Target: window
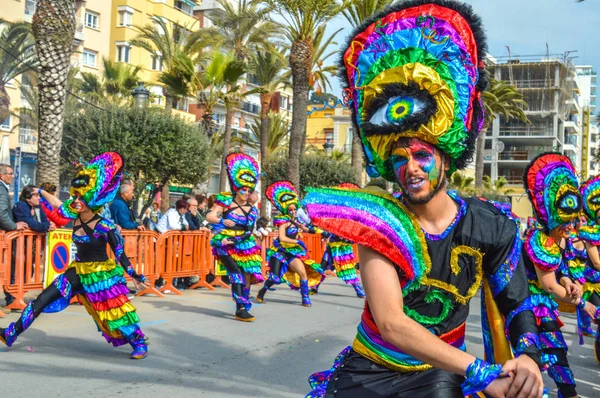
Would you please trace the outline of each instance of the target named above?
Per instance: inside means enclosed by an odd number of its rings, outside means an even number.
[[[28,16],[33,16],[35,12],[36,6],[36,0],[26,0],[25,3],[25,15]]]
[[[184,1],[175,0],[174,4],[175,8],[189,15],[193,15],[193,11],[194,3],[189,0],[182,0]]]
[[[85,16],[85,26],[89,28],[96,29],[100,28],[99,27],[99,14],[96,13],[91,11],[86,11]]]
[[[125,43],[121,44],[117,44],[117,61],[120,62],[126,62],[126,63],[130,62],[130,51],[131,47],[128,43]]]
[[[97,53],[97,52],[91,50],[85,49],[83,51],[82,60],[82,64],[85,66],[94,68],[96,67]]]
[[[0,129],[10,131],[11,127],[11,115],[9,115],[5,120],[0,123]]]
[[[165,35],[165,30],[163,26],[159,21],[160,17],[153,17],[153,23],[152,21],[155,30],[161,35]],[[162,20],[164,25],[168,24],[166,23],[168,22],[163,19]]]
[[[131,27],[132,23],[133,15],[133,11],[134,10],[129,7],[124,7],[126,8],[122,9],[119,8],[118,15],[118,22],[119,26],[122,26]]]
[[[161,71],[163,70],[163,66],[162,57],[161,55],[152,55],[151,58],[152,62],[151,67],[152,70]]]

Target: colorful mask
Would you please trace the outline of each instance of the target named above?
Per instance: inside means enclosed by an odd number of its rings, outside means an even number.
[[[600,175],[589,179],[589,180],[582,184],[580,188],[580,192],[582,199],[583,209],[585,214],[592,223],[597,223],[597,215],[600,208]]]
[[[533,207],[537,219],[541,225],[549,231],[557,227],[568,225],[579,217],[581,209],[581,197],[579,191],[579,186],[574,168],[569,158],[557,153],[547,153],[538,156],[525,168],[524,184]]]
[[[226,158],[227,170],[231,188],[234,193],[244,187],[246,187],[253,191],[257,185],[259,172],[259,168],[257,162],[251,157],[243,153],[230,153]]]
[[[368,162],[367,171],[371,177],[381,176],[390,181],[395,181],[390,155],[394,142],[403,137],[414,137],[434,145],[449,156],[451,161],[450,173],[465,167],[472,157],[476,139],[483,126],[483,110],[480,93],[488,86],[483,71],[483,60],[486,50],[485,39],[480,20],[472,11],[470,6],[452,0],[410,0],[402,2],[367,20],[355,31],[343,55],[343,65],[345,69],[345,99],[352,102],[353,120],[360,135]]]
[[[297,191],[291,182],[286,180],[283,180],[272,183],[266,190],[266,195],[269,200],[282,214],[287,215],[289,206],[294,204],[298,209],[299,203]]]

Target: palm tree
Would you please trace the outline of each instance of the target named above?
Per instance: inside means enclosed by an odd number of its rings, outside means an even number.
[[[60,169],[60,156],[66,97],[65,87],[70,66],[70,61],[73,48],[76,23],[75,18],[75,0],[38,0],[32,22],[32,29],[35,37],[37,53],[40,65],[39,82],[39,128],[37,181],[47,181],[59,185]]]
[[[192,96],[198,88],[199,83],[193,66],[199,50],[212,42],[197,40],[192,43],[183,35],[174,36],[173,31],[162,18],[157,18],[154,24],[148,24],[142,27],[136,26],[137,36],[130,41],[132,45],[144,49],[153,55],[160,58],[163,65],[163,71],[158,74],[158,82],[162,84],[166,110],[170,112],[176,99]]]
[[[394,3],[395,0],[348,0],[345,8],[342,12],[343,15],[353,27],[360,25],[364,20],[379,11]]]
[[[358,26],[366,19],[390,5],[396,0],[348,0],[346,7],[342,12],[342,14],[349,23],[354,27]],[[352,167],[354,168],[356,175],[356,181],[360,183],[362,181],[363,169],[363,157],[362,144],[359,132],[352,130]]]
[[[23,22],[15,22],[7,26],[0,34],[0,121],[4,121],[10,114],[10,98],[6,90],[6,85],[20,75],[32,68],[35,64],[35,45],[32,34],[30,24]],[[0,24],[8,24],[2,19],[0,19]]]
[[[465,175],[459,172],[454,172],[449,179],[449,184],[450,188],[456,190],[460,194],[465,196],[469,196],[473,194],[475,190],[472,185],[474,178]]]
[[[337,0],[265,0],[266,3],[272,7],[273,11],[286,22],[280,26],[290,44],[289,62],[292,75],[294,106],[292,114],[292,129],[290,138],[289,155],[287,170],[287,177],[298,187],[300,182],[300,158],[305,142],[308,98],[310,74],[314,53],[314,33],[323,25],[339,14],[343,7]]]
[[[273,158],[278,157],[287,149],[289,138],[290,128],[291,126],[283,114],[272,111],[268,113],[268,131],[266,132],[267,144],[264,158],[261,158],[261,170],[268,158],[269,162]],[[243,145],[249,148],[260,151],[263,138],[263,127],[261,118],[255,118],[254,123],[250,125],[248,133],[241,133],[239,137],[232,138],[232,143]]]
[[[88,101],[95,102],[100,102],[107,101],[117,104],[128,103],[132,101],[130,93],[133,88],[135,88],[140,79],[139,74],[141,70],[142,66],[134,66],[119,62],[112,61],[107,58],[103,58],[103,69],[102,76],[89,72],[81,72],[77,87],[77,91],[81,93]]]
[[[257,50],[266,48],[272,39],[279,37],[278,26],[270,20],[269,15],[271,8],[263,6],[262,0],[238,0],[234,3],[230,0],[217,0],[222,9],[209,12],[207,16],[215,27],[202,29],[192,33],[188,39],[192,45],[198,41],[205,41],[209,38],[218,42],[228,50],[233,51],[238,60],[248,62],[251,57]]]
[[[260,94],[261,109],[260,112],[260,121],[259,125],[261,130],[259,134],[260,140],[261,170],[268,160],[268,153],[267,148],[269,144],[270,134],[269,135],[271,118],[269,114],[272,97],[275,93],[286,80],[283,71],[287,64],[283,54],[273,48],[271,51],[257,51],[252,59],[251,67],[253,71],[253,75],[258,86],[257,90]],[[266,203],[266,184],[261,184],[261,203]],[[261,216],[266,216],[267,206],[261,206]]]
[[[523,122],[530,123],[523,109],[528,105],[523,99],[522,94],[517,91],[515,87],[508,83],[500,80],[490,79],[489,89],[483,93],[483,102],[485,115],[483,128],[477,140],[476,174],[475,185],[477,189],[481,189],[483,184],[484,155],[485,145],[485,137],[488,129],[492,124],[498,115],[502,115],[505,121],[513,119],[518,119]]]

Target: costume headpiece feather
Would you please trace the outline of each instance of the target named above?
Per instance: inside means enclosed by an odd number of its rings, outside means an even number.
[[[244,187],[254,190],[258,182],[259,168],[257,162],[251,157],[243,153],[230,153],[226,158],[227,171],[232,191],[235,192]]]

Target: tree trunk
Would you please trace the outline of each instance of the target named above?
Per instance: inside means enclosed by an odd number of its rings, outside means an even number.
[[[60,166],[60,157],[66,99],[66,84],[74,42],[75,28],[75,0],[38,0],[32,24],[40,67],[38,78],[39,96],[39,130],[37,179],[39,183],[50,182],[59,186]]]
[[[161,211],[163,215],[169,208],[170,204],[169,183],[165,182],[162,186],[161,191]]]
[[[481,190],[483,185],[484,163],[485,139],[487,131],[487,127],[484,127],[480,133],[476,143],[476,156],[475,179],[475,187],[479,190]]]
[[[225,131],[223,141],[223,154],[221,162],[220,181],[220,191],[223,192],[226,190],[227,184],[227,171],[225,161],[226,156],[230,153],[231,131],[231,127],[232,123],[231,120],[233,116],[234,110],[234,106],[226,106],[226,116]]]
[[[260,117],[261,121],[260,130],[260,142],[261,164],[261,172],[263,172],[269,157],[268,150],[268,145],[270,133],[270,121],[269,116],[270,104],[273,94],[274,93],[263,93],[260,95],[261,105],[261,110]],[[266,191],[267,187],[263,180],[261,183],[260,216],[267,217],[267,208],[266,204],[267,202]]]
[[[363,154],[362,143],[360,137],[360,133],[352,129],[352,141],[351,162],[355,172],[356,183],[361,187],[363,183],[362,179],[363,171]]]
[[[164,90],[163,93],[165,97],[165,109],[167,112],[171,112],[172,111],[173,105],[174,97],[168,93],[166,89],[162,89]]]
[[[290,66],[292,74],[294,107],[293,105],[292,122],[289,144],[289,152],[287,168],[287,177],[296,187],[300,187],[300,160],[304,153],[306,137],[307,113],[309,85],[309,71],[313,56],[313,47],[311,41],[295,41],[292,45],[290,53]]]
[[[10,104],[11,104],[9,95],[8,94],[4,85],[0,85],[0,121],[3,121],[7,119],[10,114]]]

